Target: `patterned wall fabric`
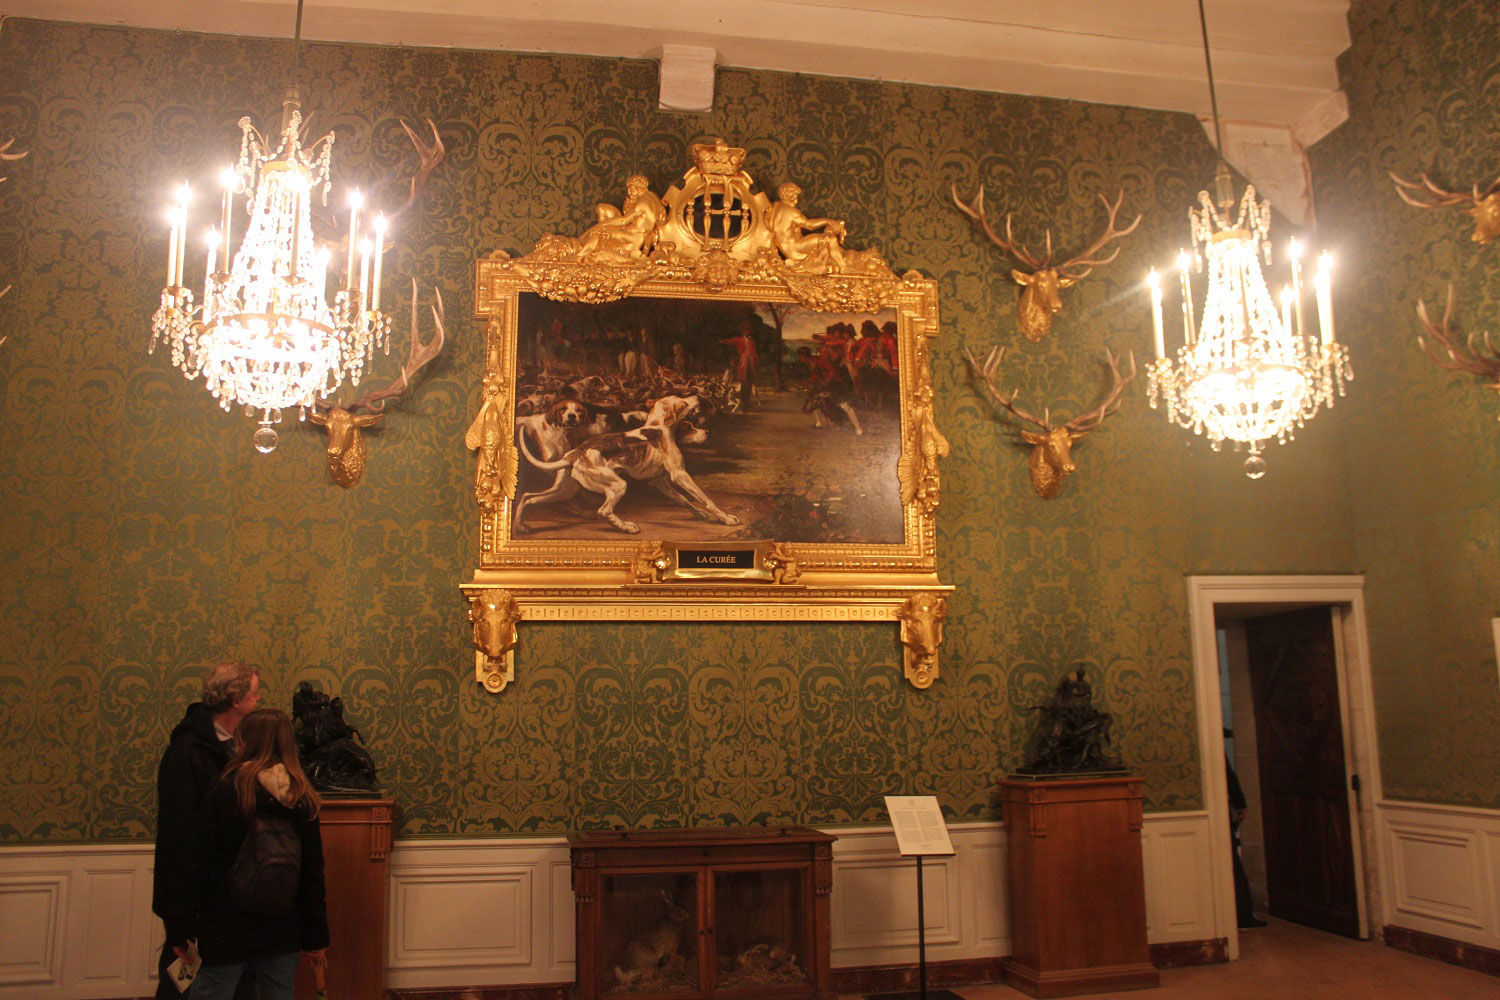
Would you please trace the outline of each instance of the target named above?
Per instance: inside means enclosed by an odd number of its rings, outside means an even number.
[[[1500,693],[1490,619],[1500,613],[1500,400],[1473,377],[1441,370],[1417,350],[1415,303],[1424,298],[1434,320],[1441,316],[1448,283],[1454,286],[1456,329],[1500,331],[1500,241],[1481,247],[1470,241],[1474,221],[1459,210],[1420,211],[1397,198],[1388,170],[1410,179],[1428,168],[1455,189],[1488,184],[1500,173],[1500,7],[1484,0],[1442,4],[1374,0],[1351,6],[1352,47],[1341,61],[1352,119],[1317,147],[1313,157],[1320,217],[1340,243],[1343,322],[1366,337],[1343,429],[1360,566],[1367,572],[1370,632],[1385,793],[1395,798],[1500,807]]]
[[[1271,454],[1272,474],[1251,485],[1233,453],[1216,454],[1148,408],[1138,381],[1119,414],[1074,451],[1079,468],[1053,502],[1032,495],[1023,449],[966,383],[960,349],[1012,344],[1003,382],[1062,415],[1090,406],[1103,384],[1103,347],[1149,353],[1150,320],[1140,278],[1187,240],[1186,206],[1211,176],[1212,152],[1192,117],[1107,106],[788,74],[720,70],[715,111],[704,117],[657,114],[654,63],[555,56],[305,45],[302,96],[317,128],[336,128],[335,176],[399,200],[399,174],[413,159],[397,118],[435,117],[451,153],[387,254],[388,293],[412,274],[444,291],[451,324],[445,356],[371,441],[368,473],[350,492],[330,483],[314,428],[290,428],[269,457],[250,448],[251,419],[219,411],[204,391],[146,350],[166,250],[165,201],[177,178],[207,184],[237,148],[239,117],[275,124],[288,43],[7,20],[0,31],[0,132],[32,152],[0,187],[0,278],[15,283],[0,316],[0,630],[0,841],[150,837],[155,763],[205,664],[225,654],[263,664],[271,704],[285,705],[303,677],[344,696],[401,808],[405,836],[555,831],[582,826],[878,821],[882,793],[935,793],[954,818],[989,817],[993,781],[1017,763],[1031,707],[1074,661],[1087,663],[1153,810],[1201,807],[1184,577],[1187,573],[1348,572],[1358,568],[1348,484],[1337,461],[1343,406]],[[689,143],[718,134],[751,150],[745,166],[765,188],[795,178],[810,214],[848,219],[851,247],[877,246],[899,271],[915,267],[940,281],[943,329],[935,350],[938,421],[952,442],[939,518],[941,577],[955,585],[939,682],[925,693],[905,685],[892,626],[524,625],[515,683],[498,698],[477,689],[458,585],[478,562],[471,459],[460,440],[478,400],[482,329],[471,321],[473,258],[497,248],[523,253],[545,232],[580,232],[597,200],[618,201],[627,174],[645,172],[659,192],[683,172]],[[948,202],[952,182],[967,194],[983,181],[995,210],[1014,209],[1022,238],[1040,242],[1044,219],[1072,246],[1101,221],[1094,193],[1125,188],[1126,211],[1147,216],[1116,262],[1068,293],[1049,340],[1030,346],[1017,333],[1009,265]],[[1357,367],[1364,359],[1385,326],[1347,324]],[[1354,388],[1374,395],[1382,375],[1371,369]],[[1460,786],[1441,776],[1433,794],[1453,796]]]

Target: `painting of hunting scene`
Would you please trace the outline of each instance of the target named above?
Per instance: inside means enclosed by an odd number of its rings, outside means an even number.
[[[519,295],[515,386],[518,471],[511,526],[514,539],[724,541],[751,539],[812,543],[901,544],[905,535],[896,469],[901,447],[900,371],[895,309],[866,314],[827,314],[787,302],[742,302],[637,296],[602,305],[556,301],[527,292]]]

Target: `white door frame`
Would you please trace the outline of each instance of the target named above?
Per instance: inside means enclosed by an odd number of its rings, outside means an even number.
[[[1227,939],[1229,959],[1238,958],[1239,950],[1233,883],[1227,786],[1223,764],[1223,727],[1215,614],[1216,604],[1277,603],[1331,604],[1346,609],[1336,617],[1335,647],[1340,652],[1338,677],[1347,769],[1361,776],[1360,808],[1351,807],[1361,933],[1370,934],[1378,925],[1378,875],[1385,868],[1374,822],[1374,805],[1382,796],[1364,605],[1364,577],[1359,575],[1322,576],[1188,576],[1187,583],[1198,724],[1198,750],[1201,768],[1203,805],[1208,813],[1215,936]]]

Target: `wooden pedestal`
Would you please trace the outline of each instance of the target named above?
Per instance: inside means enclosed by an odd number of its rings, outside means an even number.
[[[341,1000],[383,1000],[386,995],[386,949],[388,930],[387,902],[394,801],[386,799],[325,799],[320,814],[331,943],[328,949],[329,968],[327,978],[329,996]],[[310,1000],[314,996],[313,977],[305,960],[297,972],[297,1000]]]
[[[1151,963],[1147,944],[1141,836],[1143,778],[1128,776],[1041,780],[1006,779],[1000,783],[1007,832],[1012,955],[1002,972],[1006,983],[1035,997],[1057,997],[1159,986],[1159,974]]]

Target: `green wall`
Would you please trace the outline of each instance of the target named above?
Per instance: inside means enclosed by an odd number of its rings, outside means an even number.
[[[1317,419],[1250,484],[1233,453],[1216,454],[1148,408],[1139,382],[1118,415],[1076,450],[1079,470],[1050,503],[1032,495],[1021,448],[966,385],[960,349],[1013,344],[1004,382],[1063,414],[1090,405],[1101,384],[1103,346],[1149,355],[1150,323],[1140,278],[1186,241],[1186,205],[1211,176],[1213,154],[1192,117],[1062,101],[774,73],[721,70],[714,114],[698,117],[657,114],[654,63],[555,56],[307,45],[303,99],[320,127],[337,127],[336,177],[368,187],[411,161],[396,118],[436,117],[451,151],[385,264],[394,289],[409,273],[444,290],[452,346],[374,440],[366,479],[350,492],[331,485],[313,429],[291,429],[269,457],[250,449],[251,420],[226,413],[146,347],[167,239],[162,214],[171,183],[185,176],[207,181],[236,149],[240,115],[275,122],[288,43],[8,20],[0,31],[0,130],[32,153],[0,188],[0,268],[15,287],[0,311],[0,567],[0,841],[149,838],[155,761],[204,664],[224,654],[262,664],[274,704],[305,676],[345,696],[402,808],[402,835],[473,835],[611,825],[878,821],[881,794],[934,792],[955,818],[989,817],[993,781],[1017,762],[1028,710],[1075,660],[1088,663],[1153,810],[1201,806],[1183,576],[1191,573],[1352,572],[1367,558],[1349,524],[1370,502],[1352,499],[1339,455],[1349,404]],[[795,178],[810,214],[848,219],[851,247],[878,246],[899,272],[914,267],[939,280],[943,327],[933,363],[939,423],[952,442],[938,519],[941,577],[955,586],[938,684],[920,693],[903,682],[891,626],[524,625],[515,683],[498,698],[477,689],[458,587],[478,561],[471,458],[460,441],[478,400],[482,328],[472,320],[472,258],[498,248],[525,252],[542,233],[581,231],[596,200],[617,201],[628,173],[645,172],[659,192],[683,172],[689,143],[716,134],[750,149],[746,167],[764,188]],[[1125,188],[1127,210],[1147,213],[1116,262],[1073,289],[1048,341],[1030,346],[1017,335],[1008,263],[947,202],[951,182],[969,193],[981,180],[1033,240],[1045,218],[1074,245],[1097,223],[1095,192]],[[1361,373],[1351,398],[1397,393],[1367,356],[1402,333],[1352,320],[1344,326]],[[1403,631],[1405,597],[1379,589],[1380,637]],[[1462,652],[1465,704],[1480,704],[1477,642]],[[1382,650],[1382,706],[1396,705],[1401,666]],[[1469,624],[1434,601],[1434,633]],[[1494,430],[1476,400],[1467,446]],[[1433,796],[1460,798],[1461,782],[1438,777]]]
[[[1367,605],[1385,793],[1393,798],[1500,807],[1500,692],[1490,620],[1500,608],[1500,399],[1473,377],[1444,371],[1420,355],[1415,303],[1424,298],[1434,319],[1442,315],[1447,283],[1454,285],[1456,328],[1500,332],[1500,241],[1481,247],[1469,241],[1473,220],[1455,209],[1421,212],[1397,198],[1388,170],[1410,179],[1429,167],[1455,189],[1487,184],[1500,173],[1500,7],[1484,0],[1438,4],[1366,0],[1351,7],[1352,48],[1340,59],[1351,119],[1312,151],[1321,227],[1340,246],[1341,324],[1359,339],[1355,384],[1340,422],[1358,563],[1367,575]]]

